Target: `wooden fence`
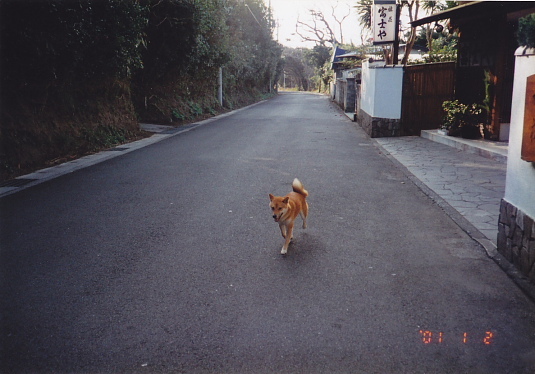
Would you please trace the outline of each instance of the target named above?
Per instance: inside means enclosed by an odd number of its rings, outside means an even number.
[[[455,62],[447,62],[445,63],[438,63],[407,66],[404,73],[403,92],[401,119],[402,135],[420,135],[421,130],[435,129],[440,127],[444,114],[442,110],[442,105],[443,101],[454,99],[455,85]]]

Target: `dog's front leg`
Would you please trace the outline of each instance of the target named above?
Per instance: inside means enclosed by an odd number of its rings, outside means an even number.
[[[287,226],[287,230],[285,238],[285,243],[281,251],[281,254],[286,254],[293,235],[293,223],[292,223]]]
[[[287,230],[286,225],[280,224],[282,225],[279,225],[280,230],[283,238],[286,238],[286,234]]]

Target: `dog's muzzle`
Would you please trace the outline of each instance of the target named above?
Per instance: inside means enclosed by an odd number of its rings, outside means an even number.
[[[280,217],[276,215],[273,215],[273,220],[274,218],[275,222],[278,222],[280,219]]]

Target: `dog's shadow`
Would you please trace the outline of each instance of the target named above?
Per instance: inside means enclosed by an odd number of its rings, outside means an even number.
[[[295,235],[289,246],[287,254],[280,254],[281,259],[286,260],[293,260],[306,261],[313,258],[320,253],[325,251],[325,245],[321,241],[318,236],[311,232],[312,230],[307,229],[307,231],[301,232]]]

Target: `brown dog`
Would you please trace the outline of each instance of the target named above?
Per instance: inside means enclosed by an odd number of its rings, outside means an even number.
[[[270,207],[272,211],[275,222],[279,223],[280,230],[282,235],[285,239],[285,243],[281,250],[281,254],[286,254],[290,243],[293,237],[293,232],[294,222],[297,216],[300,215],[303,221],[303,229],[306,229],[306,221],[308,213],[308,205],[305,198],[308,196],[308,191],[304,189],[303,185],[296,177],[292,184],[293,191],[283,197],[280,197],[269,194],[270,202]]]

